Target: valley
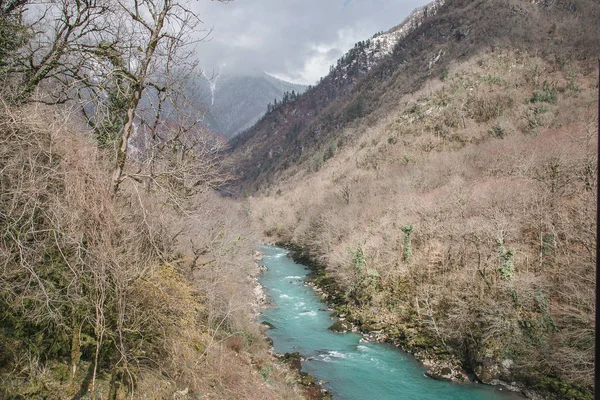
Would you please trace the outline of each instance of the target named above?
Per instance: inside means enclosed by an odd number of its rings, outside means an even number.
[[[399,398],[591,400],[595,395],[596,290],[600,4],[597,0],[436,0],[409,13],[405,3],[358,2],[260,2],[249,7],[241,1],[118,0],[45,2],[14,0],[0,4],[0,399],[327,399]],[[199,71],[202,56],[235,60],[231,70]],[[336,59],[321,79],[308,87],[274,78],[282,75],[304,82]],[[213,29],[203,18],[222,18],[220,35],[209,45]],[[399,15],[392,28],[375,34],[377,23]]]
[[[595,57],[599,44],[594,35],[578,36],[579,26],[598,27],[599,8],[590,2],[579,2],[576,9],[560,2],[479,2],[458,1],[445,3],[435,15],[429,15],[397,46],[393,54],[366,70],[360,60],[369,45],[357,44],[319,84],[292,103],[266,115],[258,124],[232,142],[231,156],[240,179],[237,188],[240,200],[267,239],[294,249],[324,272],[317,285],[337,293],[336,313],[366,332],[378,331],[380,339],[399,344],[423,361],[434,360],[473,375],[478,382],[513,385],[533,397],[590,399],[593,392],[595,231],[597,164],[597,105],[598,75]]]

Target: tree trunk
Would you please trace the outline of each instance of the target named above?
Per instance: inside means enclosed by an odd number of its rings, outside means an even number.
[[[81,330],[84,322],[78,322],[74,316],[73,326],[73,330],[71,348],[72,379],[74,379],[81,355],[82,355],[81,350]]]
[[[135,115],[143,90],[143,86],[139,83],[135,88],[130,105],[127,111],[127,117],[122,129],[117,152],[116,165],[113,175],[113,193],[115,194],[118,192],[119,186],[122,180],[125,164],[128,152],[128,141],[135,129],[134,121]]]
[[[119,186],[123,178],[123,173],[128,151],[128,141],[135,128],[134,124],[134,120],[137,108],[142,95],[145,88],[149,65],[160,40],[166,16],[172,6],[171,1],[165,1],[161,11],[156,18],[154,28],[153,26],[145,53],[136,77],[137,81],[128,107],[126,120],[121,131],[121,135],[117,152],[116,166],[113,175],[113,196],[118,192]],[[133,17],[139,19],[139,15]],[[125,10],[130,13],[132,11]]]

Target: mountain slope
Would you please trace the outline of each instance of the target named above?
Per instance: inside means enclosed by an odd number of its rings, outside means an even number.
[[[273,103],[274,99],[281,100],[286,92],[302,93],[307,88],[303,85],[286,82],[264,73],[244,75],[229,75],[225,72],[203,82],[203,92],[208,93],[205,97],[207,113],[206,118],[206,123],[211,130],[230,138],[253,126],[266,113],[268,103]]]
[[[269,113],[250,130],[232,141],[232,148],[242,186],[255,188],[298,162],[307,162],[317,147],[326,154],[330,153],[325,147],[335,148],[352,139],[342,133],[344,127],[351,125],[357,118],[368,117],[374,120],[399,98],[416,90],[431,76],[440,76],[452,60],[464,60],[479,52],[503,48],[514,48],[540,55],[557,63],[563,63],[570,59],[589,58],[598,53],[598,41],[589,28],[596,29],[599,24],[593,2],[582,1],[578,2],[548,1],[530,4],[514,1],[485,2],[481,1],[453,1],[441,7],[439,13],[417,11],[395,30],[408,26],[412,27],[390,56],[383,57],[369,69],[369,47],[363,42],[359,43],[343,57],[325,78],[296,101]],[[320,162],[312,161],[316,168]]]
[[[596,57],[600,52],[600,4],[593,1],[449,1],[399,42],[395,50],[368,71],[356,69],[343,76],[338,69],[298,99],[266,115],[257,125],[234,141],[232,156],[242,177],[239,186],[248,190],[247,209],[271,240],[287,243],[325,268],[326,282],[335,281],[342,299],[335,309],[365,331],[377,331],[380,338],[400,344],[423,360],[435,360],[433,376],[455,378],[471,373],[481,382],[496,384],[503,382],[530,395],[540,393],[546,398],[592,399],[593,390],[595,221],[597,169],[596,139],[598,74]],[[345,85],[336,85],[335,76],[345,78]]]

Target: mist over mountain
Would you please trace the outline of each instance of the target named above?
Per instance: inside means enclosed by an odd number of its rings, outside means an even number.
[[[254,70],[243,73],[236,71],[231,73],[223,69],[220,73],[205,73],[200,83],[202,89],[204,104],[207,110],[205,117],[205,124],[214,132],[229,138],[233,137],[253,126],[267,111],[267,105],[281,100],[286,92],[302,93],[307,89],[305,85],[291,83],[281,80],[261,71]]]

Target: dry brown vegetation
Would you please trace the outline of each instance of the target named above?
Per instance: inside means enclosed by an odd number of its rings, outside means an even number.
[[[304,93],[300,98],[268,114],[251,129],[233,140],[232,157],[236,160],[237,172],[241,177],[238,187],[251,192],[266,187],[295,172],[294,165],[301,164],[317,171],[324,162],[349,142],[361,139],[362,131],[355,129],[357,125],[370,126],[378,124],[381,118],[388,118],[394,113],[398,103],[422,88],[433,78],[444,77],[452,63],[464,62],[483,52],[520,49],[523,53],[542,58],[557,68],[569,67],[571,61],[578,61],[584,70],[594,69],[600,52],[600,4],[593,0],[566,1],[562,0],[537,1],[505,0],[494,1],[474,0],[447,0],[434,16],[427,14],[413,31],[397,45],[392,54],[383,58],[369,70],[364,62],[358,67],[359,73],[348,73],[348,79],[338,79],[348,67],[355,72],[352,59],[361,59],[359,44],[344,56],[345,62],[337,65],[318,85]],[[511,105],[502,101],[504,94],[498,93],[498,99],[487,99],[486,105],[478,100],[486,93],[476,93],[470,100],[468,112],[480,123],[493,118],[496,106],[502,109]],[[542,116],[533,109],[528,116],[528,123],[535,125]],[[452,114],[453,109],[447,109],[444,116],[449,124],[459,123]],[[439,125],[439,135],[446,135],[445,124]],[[433,145],[425,141],[420,144],[425,148]]]
[[[590,398],[593,391],[595,222],[597,169],[597,73],[589,64],[572,61],[563,65],[522,51],[496,49],[453,64],[439,77],[431,77],[418,92],[386,101],[386,107],[337,133],[351,139],[316,171],[310,168],[310,160],[288,169],[285,176],[246,201],[253,217],[271,238],[303,248],[307,256],[323,265],[345,293],[346,304],[337,308],[366,329],[383,324],[387,337],[426,357],[451,358],[487,383],[498,379],[522,384],[560,398]]]
[[[190,44],[202,36],[201,21],[186,1],[96,0],[36,2],[17,0],[0,3],[0,304],[0,399],[17,399],[232,398],[254,399],[299,398],[296,373],[276,362],[255,320],[254,240],[245,215],[237,205],[218,196],[214,189],[228,179],[218,153],[224,143],[196,126],[202,115],[188,95],[196,64]]]
[[[111,193],[111,162],[93,141],[93,134],[67,110],[44,106],[1,107],[0,113],[0,260],[0,397],[4,399],[41,398],[197,398],[299,398],[288,370],[275,363],[255,321],[253,305],[253,236],[237,206],[222,199],[207,186],[197,186],[193,195],[159,185],[158,177],[153,186],[141,185],[131,178],[123,182],[118,196]],[[128,173],[139,169],[133,162]]]

